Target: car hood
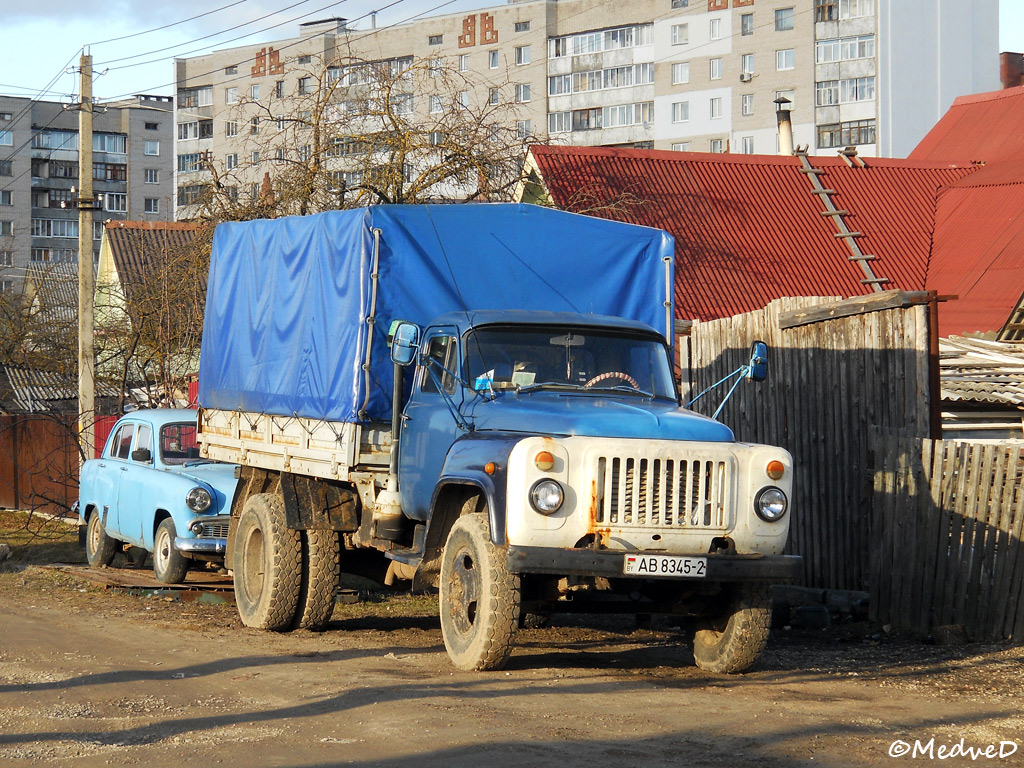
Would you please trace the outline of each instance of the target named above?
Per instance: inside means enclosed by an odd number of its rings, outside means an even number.
[[[192,480],[196,482],[208,485],[229,501],[233,496],[238,480],[235,475],[237,465],[217,462],[189,464],[168,468],[170,472]]]
[[[527,393],[502,392],[491,399],[476,400],[465,407],[466,415],[470,417],[476,430],[498,431],[575,436],[729,442],[735,440],[732,430],[719,422],[678,406],[671,402],[645,399],[635,396],[614,396],[556,392],[540,390]]]

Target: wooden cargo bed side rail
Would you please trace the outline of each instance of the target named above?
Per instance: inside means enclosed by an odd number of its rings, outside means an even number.
[[[336,480],[348,480],[351,471],[387,470],[391,442],[390,429],[384,424],[365,425],[248,412],[199,409],[199,439],[202,457],[275,471]]]

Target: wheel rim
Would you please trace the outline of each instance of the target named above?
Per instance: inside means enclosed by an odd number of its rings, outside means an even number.
[[[159,531],[154,553],[154,560],[159,570],[165,570],[170,557],[170,538],[166,530]]]
[[[258,528],[253,528],[247,535],[242,549],[243,563],[241,582],[247,598],[253,603],[257,602],[263,590],[265,549],[262,531]]]
[[[450,615],[455,629],[459,634],[465,636],[472,632],[477,615],[477,607],[480,594],[480,573],[470,552],[460,551],[454,561],[448,597]]]
[[[99,525],[96,521],[95,516],[90,520],[90,524],[88,530],[88,536],[89,554],[93,555],[98,551],[99,543]]]

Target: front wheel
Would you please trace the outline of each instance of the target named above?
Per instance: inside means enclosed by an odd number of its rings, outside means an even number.
[[[750,668],[758,658],[766,645],[769,635],[771,619],[771,604],[768,584],[737,584],[735,593],[725,610],[715,618],[699,620],[693,643],[694,656],[697,666],[704,671],[727,674],[742,672]]]
[[[88,564],[93,567],[109,566],[118,550],[118,543],[106,533],[99,511],[94,511],[88,520],[86,534],[86,554]]]
[[[300,532],[287,528],[282,498],[273,494],[256,494],[247,499],[242,510],[235,535],[233,551],[233,577],[237,610],[244,626],[265,630],[280,631],[291,629],[299,602],[302,564]]]
[[[162,583],[179,584],[184,581],[189,567],[188,559],[181,554],[175,547],[176,530],[172,518],[165,518],[158,527],[154,538],[153,567],[155,578]]]
[[[442,633],[448,654],[455,666],[464,670],[493,670],[503,668],[509,658],[518,627],[520,608],[520,578],[508,570],[506,553],[491,542],[486,514],[476,513],[462,516],[451,529],[442,556],[439,602]]]

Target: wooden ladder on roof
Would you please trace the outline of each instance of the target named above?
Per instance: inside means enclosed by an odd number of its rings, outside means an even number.
[[[832,219],[838,231],[833,236],[845,242],[850,252],[849,260],[858,264],[865,276],[860,283],[872,286],[873,291],[882,293],[884,284],[890,282],[888,278],[876,276],[870,264],[877,256],[864,254],[858,244],[857,239],[862,236],[861,232],[850,230],[843,217],[850,215],[849,211],[838,209],[831,197],[836,194],[835,190],[824,187],[819,177],[827,172],[823,169],[814,168],[809,161],[806,149],[798,149],[795,154],[800,159],[802,167],[798,170],[810,179],[813,187],[811,194],[818,196],[825,208],[821,215]],[[844,155],[844,160],[853,167],[854,163],[849,157]],[[864,167],[863,161],[856,157],[859,167]]]

